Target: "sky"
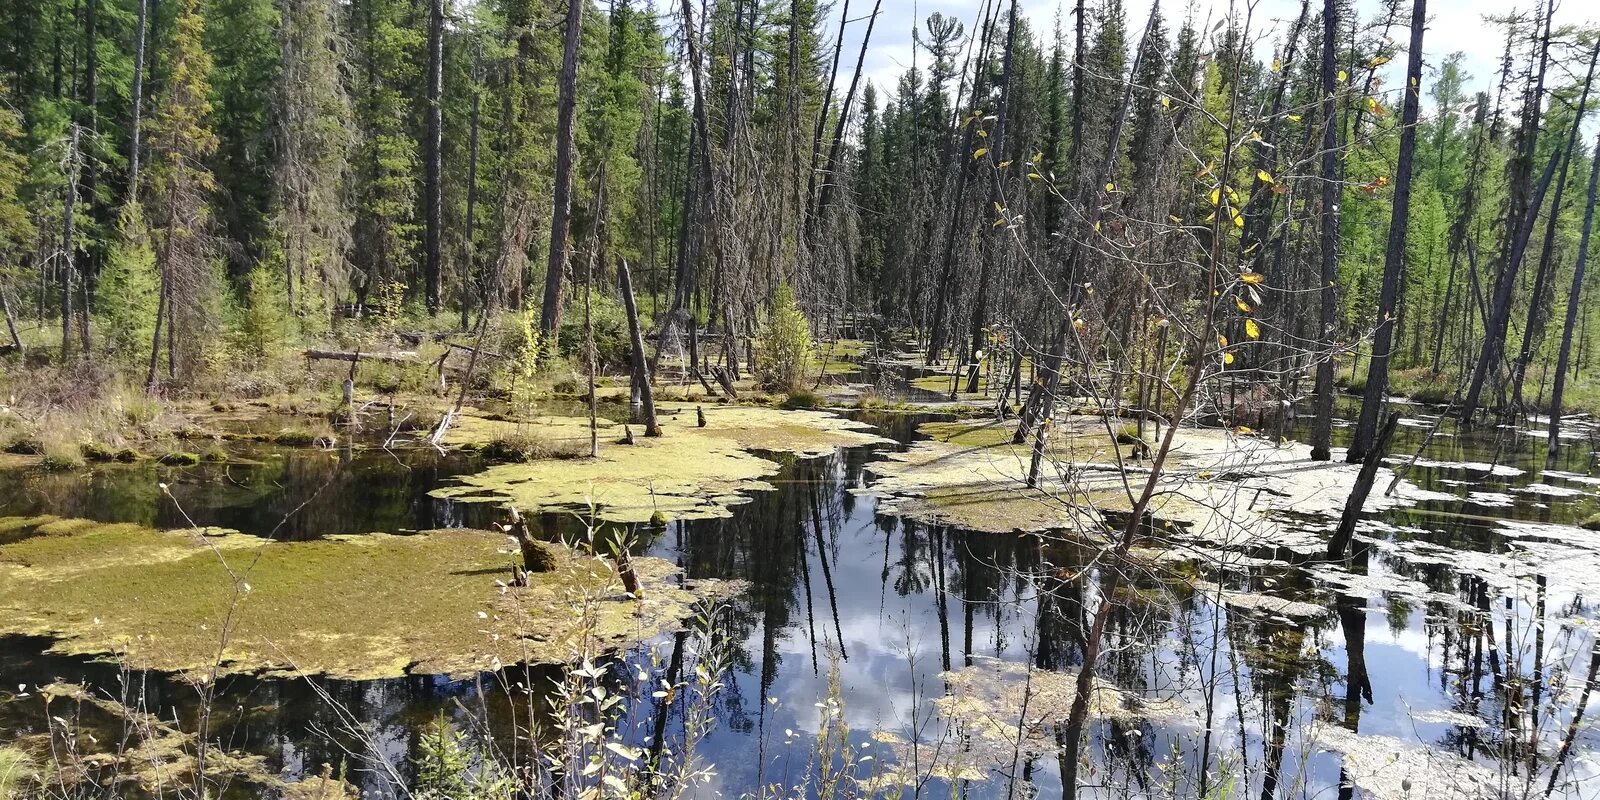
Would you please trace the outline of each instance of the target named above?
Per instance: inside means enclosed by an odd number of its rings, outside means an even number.
[[[1535,0],[1433,0],[1428,3],[1429,24],[1424,37],[1425,74],[1429,73],[1449,54],[1458,50],[1464,54],[1464,67],[1471,77],[1466,87],[1469,91],[1490,90],[1504,46],[1503,28],[1483,21],[1486,14],[1502,15],[1516,7],[1530,8]],[[876,85],[881,95],[892,92],[901,73],[913,63],[911,28],[933,12],[957,16],[971,34],[982,0],[884,0],[864,64],[864,75]],[[1268,25],[1275,33],[1260,43],[1258,57],[1270,59],[1273,46],[1298,15],[1300,0],[1257,0],[1252,27],[1261,31]],[[1027,17],[1033,29],[1048,37],[1059,11],[1064,29],[1071,30],[1073,1],[1019,0],[1019,12]],[[858,54],[872,0],[851,0],[839,81],[845,84]],[[1191,11],[1197,19],[1219,18],[1227,12],[1230,0],[1164,0],[1160,6],[1171,36],[1185,14]],[[1600,3],[1593,0],[1557,0],[1556,25],[1600,25]],[[1124,0],[1131,44],[1147,21],[1150,5],[1144,0]],[[1393,71],[1383,85],[1400,86],[1406,58],[1398,57],[1386,68]],[[1355,0],[1364,20],[1376,16],[1378,0]],[[827,35],[835,35],[844,0],[835,0]],[[1408,30],[1397,26],[1392,36],[1403,45],[1408,40]],[[1314,19],[1322,4],[1313,0]],[[926,67],[926,53],[918,66]],[[1244,0],[1234,0],[1242,10]]]

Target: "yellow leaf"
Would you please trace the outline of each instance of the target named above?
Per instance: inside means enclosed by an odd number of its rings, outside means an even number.
[[[1258,131],[1253,130],[1249,133],[1252,140],[1258,142],[1262,141],[1262,137]]]
[[[995,220],[991,227],[998,227],[1005,224],[1006,220],[1002,217]]]
[[[1240,212],[1230,207],[1231,218],[1234,227],[1243,229],[1244,224],[1244,220]]]
[[[1273,176],[1268,172],[1263,169],[1256,172],[1256,177],[1265,183],[1270,184],[1275,183]]]
[[[1214,188],[1211,192],[1209,196],[1210,203],[1215,206],[1220,204],[1221,193],[1220,188]]]
[[[1012,160],[1007,160],[1002,162],[998,166],[998,168],[1003,169],[1009,166],[1012,162]]]
[[[973,154],[972,158],[977,159],[982,157],[988,152],[988,148],[978,148]]]
[[[1246,319],[1244,322],[1244,329],[1247,336],[1252,339],[1259,339],[1259,327],[1256,321],[1252,319]]]
[[[1214,163],[1209,163],[1204,167],[1196,172],[1195,179],[1202,179],[1211,173],[1214,167]]]
[[[1238,310],[1244,313],[1248,313],[1251,311],[1251,307],[1240,298],[1235,297],[1235,303]]]
[[[1251,433],[1254,431],[1250,427],[1241,425],[1236,428],[1236,433],[1240,435],[1246,435]]]
[[[1223,363],[1226,365],[1232,364],[1234,361],[1234,355],[1231,353],[1223,353]]]
[[[1169,215],[1169,221],[1175,224],[1183,224],[1183,219],[1177,216],[1173,215]]]
[[[1281,60],[1276,59],[1272,62],[1271,71],[1275,73],[1279,72],[1281,68]]]
[[[1338,71],[1337,78],[1340,83],[1348,80],[1348,73],[1342,69]]]
[[[1374,68],[1387,64],[1391,60],[1389,56],[1382,55],[1376,56],[1369,61],[1368,66]]]
[[[1031,160],[1031,163],[1036,164],[1041,163],[1044,156],[1042,152],[1039,152],[1034,155]]]
[[[1101,229],[1101,224],[1098,220],[1094,224],[1093,229],[1098,233]]]
[[[1290,121],[1298,123],[1302,120],[1302,115],[1290,114],[1286,116]]]
[[[1244,284],[1255,285],[1263,284],[1265,280],[1265,276],[1259,273],[1251,272],[1246,272],[1240,275],[1240,279]]]
[[[1072,323],[1074,329],[1080,332],[1086,328],[1086,323],[1080,318],[1075,318]]]
[[[1167,95],[1162,95],[1160,99],[1160,103],[1164,109],[1170,109],[1170,99]]]
[[[1115,184],[1112,182],[1107,182],[1105,185],[1105,191],[1110,192],[1115,191]]]
[[[1223,335],[1219,334],[1217,338],[1218,338],[1219,347],[1224,348],[1228,347],[1228,342],[1227,338]]]
[[[1026,175],[1030,179],[1037,180],[1041,180],[1042,176],[1036,172],[1031,172]]]
[[[975,133],[981,138],[988,138],[988,131],[980,129]]]
[[[999,202],[994,202],[993,204],[995,212],[998,214],[1003,214],[1004,210],[1003,206]]]

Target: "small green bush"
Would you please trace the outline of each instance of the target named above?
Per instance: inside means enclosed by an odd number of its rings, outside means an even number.
[[[193,466],[198,465],[201,461],[200,456],[191,452],[179,451],[175,451],[161,455],[158,460],[160,463],[167,466]]]
[[[813,409],[824,405],[824,398],[819,394],[806,388],[799,388],[789,392],[781,406],[787,409]]]
[[[786,284],[780,286],[774,298],[771,311],[758,332],[756,343],[756,377],[761,386],[771,391],[792,392],[803,389],[806,377],[811,368],[812,346],[809,322],[798,306],[791,288]]]

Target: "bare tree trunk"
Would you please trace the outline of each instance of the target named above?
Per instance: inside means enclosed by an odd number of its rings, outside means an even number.
[[[88,159],[79,158],[83,169],[83,182],[78,186],[86,212],[94,219],[99,215],[98,186],[98,135],[99,61],[98,42],[99,0],[87,0],[84,9],[85,31],[85,67],[82,90],[89,149]],[[85,248],[77,260],[81,298],[79,335],[82,352],[86,355],[91,351],[91,315],[93,287],[96,277],[95,248],[98,244],[91,239],[86,239]],[[69,249],[68,258],[74,257]]]
[[[1517,274],[1540,209],[1558,163],[1563,157],[1559,151],[1552,154],[1535,189],[1534,197],[1514,232],[1507,261],[1500,271],[1485,324],[1483,342],[1460,412],[1460,420],[1470,423],[1479,405],[1482,391],[1491,370],[1496,370],[1503,355],[1506,330],[1510,315]]]
[[[81,128],[74,122],[69,136],[67,160],[68,183],[64,200],[62,244],[60,269],[61,355],[63,362],[69,356],[71,348],[71,326],[73,313],[72,294],[73,289],[72,276],[77,267],[75,237],[76,205],[80,188],[78,179],[81,156]]]
[[[1594,158],[1591,165],[1584,218],[1576,263],[1568,298],[1565,319],[1548,413],[1549,419],[1547,446],[1547,461],[1553,463],[1559,441],[1559,431],[1564,391],[1572,348],[1573,336],[1581,306],[1580,302],[1596,203],[1597,185],[1600,181],[1600,138],[1597,138]]]
[[[830,201],[837,182],[835,172],[839,161],[853,101],[863,70],[864,61],[872,35],[876,19],[881,9],[882,0],[876,0],[872,13],[868,20],[852,79],[839,109],[839,118],[830,147],[828,156],[823,168],[826,172],[816,203],[814,217],[820,220]]]
[[[443,170],[442,115],[444,56],[444,0],[430,0],[428,20],[428,54],[425,117],[423,209],[425,219],[424,254],[425,307],[431,317],[440,311],[442,275],[442,242],[443,220],[442,177]]]
[[[541,314],[541,346],[547,356],[556,353],[561,319],[565,277],[569,260],[569,244],[575,151],[576,146],[574,124],[576,105],[578,51],[581,38],[583,0],[569,0],[568,4],[559,90],[552,223],[549,254]]]
[[[646,427],[645,436],[661,436],[654,403],[650,368],[646,355],[629,265],[625,259],[620,259],[618,267],[618,277],[628,317],[633,354],[633,379],[641,402],[642,418],[634,421],[643,423]]]
[[[1362,405],[1354,435],[1346,459],[1349,463],[1361,463],[1375,442],[1379,413],[1385,401],[1395,319],[1404,263],[1409,213],[1423,55],[1422,48],[1426,17],[1426,0],[1413,0],[1407,75],[1402,104],[1401,135],[1395,178],[1395,187],[1375,332]]]
[[[465,219],[463,245],[464,252],[461,274],[460,302],[461,325],[464,331],[469,328],[469,313],[472,279],[475,261],[475,219],[477,199],[477,178],[480,143],[480,114],[482,93],[475,88],[471,102]],[[475,80],[479,78],[481,51],[475,49],[473,72]],[[483,307],[487,308],[486,298]]]
[[[1527,366],[1541,340],[1546,317],[1546,291],[1554,277],[1552,268],[1556,233],[1560,216],[1560,209],[1573,159],[1578,149],[1579,134],[1596,65],[1596,59],[1600,59],[1600,43],[1592,51],[1591,59],[1564,150],[1565,156],[1556,181],[1550,212],[1547,216],[1544,236],[1518,357],[1513,365],[1511,396],[1513,405],[1520,408],[1523,404],[1522,392]]]
[[[129,202],[137,202],[140,173],[142,104],[147,20],[149,0],[138,0],[134,46],[133,67],[130,102],[131,110],[129,157],[129,183],[127,191]]]
[[[983,255],[980,260],[970,325],[968,358],[971,364],[967,378],[966,392],[973,393],[978,391],[982,360],[984,324],[988,313],[988,295],[991,269],[998,257],[999,237],[1010,235],[1005,226],[997,228],[988,225],[991,229],[984,238]],[[1008,15],[1008,25],[997,106],[994,140],[989,158],[992,163],[1006,161],[1006,122],[1014,71],[1012,66],[1017,22],[1017,0],[1011,0]],[[1000,171],[986,161],[991,179],[990,210],[1001,210],[1003,195]]]
[[[1327,547],[1327,556],[1331,559],[1341,559],[1353,536],[1361,512],[1373,484],[1385,450],[1399,419],[1399,414],[1391,414],[1377,438],[1365,455],[1353,489],[1347,500],[1338,526]]]
[[[9,300],[9,294],[4,286],[0,284],[0,312],[3,312],[9,336],[12,342],[12,346],[15,351],[20,353],[24,348],[17,329],[15,316]]]
[[[1321,75],[1322,88],[1321,119],[1323,130],[1321,168],[1320,309],[1320,349],[1317,361],[1313,418],[1311,460],[1328,461],[1331,455],[1334,373],[1333,353],[1336,333],[1336,291],[1339,232],[1338,213],[1340,189],[1336,94],[1338,87],[1335,72],[1336,49],[1338,36],[1336,0],[1324,0]]]

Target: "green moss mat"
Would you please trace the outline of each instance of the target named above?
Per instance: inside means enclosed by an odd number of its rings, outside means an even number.
[[[788,452],[811,456],[831,453],[837,447],[871,444],[885,440],[862,429],[869,427],[828,413],[739,406],[703,406],[708,426],[697,427],[694,404],[662,403],[658,411],[664,436],[649,438],[635,425],[636,445],[617,444],[623,425],[600,421],[600,457],[496,465],[433,493],[440,497],[507,503],[525,512],[595,507],[600,518],[615,522],[727,516],[728,507],[745,501],[744,492],[771,488],[762,480],[778,472],[779,465],[756,452]],[[478,445],[507,435],[532,435],[551,442],[580,441],[586,449],[590,430],[586,418],[548,417],[521,422],[490,420],[468,414],[449,433],[445,443],[460,446]]]
[[[0,633],[54,637],[57,652],[114,657],[133,667],[182,672],[208,671],[227,632],[220,658],[224,672],[319,674],[359,680],[417,674],[469,673],[518,662],[563,662],[583,653],[636,643],[668,630],[692,614],[694,603],[721,588],[710,583],[686,590],[675,585],[676,567],[658,559],[636,559],[644,600],[627,600],[609,563],[555,545],[557,569],[533,575],[529,588],[505,588],[513,555],[504,535],[483,531],[434,531],[412,536],[373,534],[304,542],[275,542],[231,532],[158,531],[137,526],[39,518],[0,521],[0,530],[10,530],[0,546]]]

